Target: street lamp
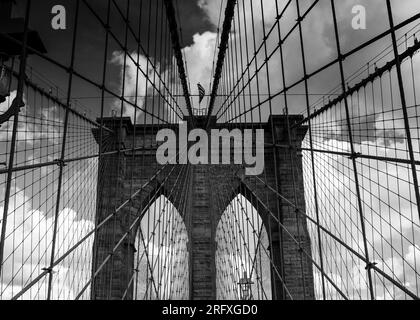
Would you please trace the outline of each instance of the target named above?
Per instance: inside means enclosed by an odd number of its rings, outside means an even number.
[[[6,65],[6,63],[8,59],[7,55],[3,54],[0,53],[0,103],[1,103],[5,102],[7,97],[10,95],[11,79],[11,74],[10,70]]]
[[[5,102],[7,97],[10,95],[12,75],[12,70],[6,66],[6,63],[10,58],[18,56],[22,54],[22,48],[25,31],[25,20],[22,18],[12,18],[12,8],[15,1],[13,0],[0,0],[0,84],[0,103]],[[47,52],[44,45],[37,32],[29,29],[27,30],[27,39],[26,43],[27,47],[26,55],[33,54],[35,51],[44,54]],[[24,106],[23,102],[16,99],[11,103],[9,109],[0,114],[0,126],[6,122],[20,110]],[[18,76],[24,79],[25,75],[24,72]],[[26,60],[27,56],[23,56],[20,60]]]
[[[246,271],[245,271],[243,276],[244,277],[240,279],[238,284],[240,287],[240,296],[241,300],[252,300],[252,289],[251,285],[254,284],[250,278],[249,279]]]

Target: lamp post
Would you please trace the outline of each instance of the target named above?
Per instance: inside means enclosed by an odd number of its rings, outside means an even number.
[[[12,6],[15,1],[13,0],[0,0],[0,19],[10,19],[11,17]]]
[[[4,195],[4,203],[2,217],[2,224],[0,234],[0,276],[3,275],[4,252],[7,228],[7,222],[12,183],[12,167],[14,163],[18,123],[18,115],[21,108],[24,107],[23,95],[25,76],[26,59],[28,54],[34,53],[34,50],[43,53],[47,52],[37,32],[32,31],[28,28],[29,6],[29,1],[27,4],[27,10],[24,19],[20,18],[12,18],[11,12],[14,0],[0,0],[0,52],[1,56],[0,83],[0,100],[5,100],[10,93],[12,71],[5,66],[5,62],[10,58],[20,55],[20,66],[18,77],[18,84],[16,97],[6,111],[0,113],[0,127],[14,116],[12,137],[9,152],[8,170]]]
[[[246,270],[243,275],[243,278],[240,279],[238,284],[240,288],[240,296],[241,300],[252,300],[252,284],[254,284],[250,278],[249,279]]]
[[[6,54],[0,53],[0,103],[1,103],[5,102],[7,97],[10,95],[11,79],[11,73],[10,69],[6,66],[6,63],[8,59],[8,57]]]
[[[10,95],[11,79],[11,74],[10,69],[6,65],[6,63],[9,59],[10,55],[5,52],[7,51],[0,50],[0,103],[5,102],[7,97]],[[11,19],[12,6],[14,2],[13,0],[0,0],[0,21],[10,21]]]
[[[5,102],[7,97],[10,95],[13,70],[6,65],[6,63],[10,58],[20,56],[22,55],[23,38],[25,33],[25,19],[21,18],[12,18],[12,7],[15,0],[0,0],[0,103]],[[29,29],[27,32],[27,46],[26,55],[21,57],[21,63],[26,60],[26,56],[35,52],[39,52],[44,54],[47,52],[37,32]],[[6,122],[20,110],[24,106],[22,101],[17,101],[13,101],[8,110],[7,110],[0,114],[0,125]],[[23,67],[18,76],[25,79],[24,69]],[[17,100],[23,100],[21,99],[14,99]]]

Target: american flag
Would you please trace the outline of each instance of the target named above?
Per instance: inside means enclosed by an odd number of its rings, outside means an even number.
[[[198,85],[199,97],[199,102],[201,105],[201,103],[205,96],[205,90],[203,86],[199,83],[198,83],[197,87]]]

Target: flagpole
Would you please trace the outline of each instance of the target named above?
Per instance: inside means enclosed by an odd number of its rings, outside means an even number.
[[[201,104],[204,97],[205,97],[205,92],[206,94],[204,87],[199,83],[197,84],[199,96],[199,106],[198,110],[200,110],[199,112],[201,113],[202,112],[201,108]]]

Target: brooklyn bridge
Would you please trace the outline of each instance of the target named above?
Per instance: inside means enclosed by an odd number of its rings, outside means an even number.
[[[0,300],[417,300],[420,296],[420,94],[420,3],[415,0],[188,0],[71,0],[58,5],[50,0],[0,0]]]

